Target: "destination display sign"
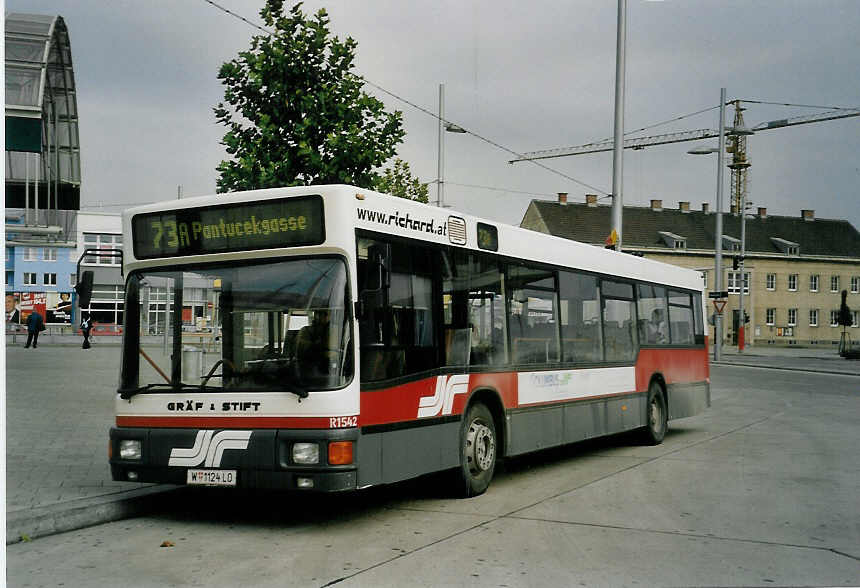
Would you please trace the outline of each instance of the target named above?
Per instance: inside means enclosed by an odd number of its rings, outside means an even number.
[[[132,220],[132,241],[135,258],[141,259],[182,256],[321,244],[325,238],[325,232],[322,197],[315,196],[228,204],[197,208],[165,211],[135,215]]]

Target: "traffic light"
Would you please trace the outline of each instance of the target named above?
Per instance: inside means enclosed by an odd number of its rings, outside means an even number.
[[[744,321],[743,319],[744,324],[746,324],[750,322],[750,318],[748,313],[745,310],[744,315]]]
[[[74,286],[74,289],[78,295],[78,305],[80,309],[89,308],[93,287],[93,271],[84,271],[81,276],[78,284]]]
[[[738,270],[739,268],[739,257],[737,256],[733,256],[733,259],[732,264],[733,270]]]

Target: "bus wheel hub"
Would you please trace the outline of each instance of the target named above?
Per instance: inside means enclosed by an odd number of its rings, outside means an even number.
[[[492,467],[495,459],[495,441],[493,433],[491,429],[476,420],[470,425],[466,440],[467,455],[469,468],[472,473],[478,473],[486,471]]]

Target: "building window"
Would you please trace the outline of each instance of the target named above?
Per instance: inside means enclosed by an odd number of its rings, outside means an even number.
[[[810,275],[809,286],[810,292],[818,292],[819,286],[819,275]]]
[[[797,308],[789,308],[788,311],[788,326],[796,326],[797,320]]]
[[[739,293],[740,290],[741,272],[728,272],[728,284],[727,289],[729,293]],[[743,283],[744,294],[748,294],[749,290],[750,272],[744,272],[744,285]]]
[[[14,272],[10,271],[6,271],[5,276],[5,284],[7,287],[12,285],[14,278]]]
[[[799,253],[799,247],[795,246],[788,246],[786,250],[787,255],[792,256],[797,256]]]
[[[11,248],[7,247],[5,249],[5,260],[7,263],[10,259],[10,249]]]
[[[766,311],[766,324],[772,326],[775,324],[775,308],[767,308]]]
[[[686,241],[684,240],[676,240],[674,243],[674,248],[677,249],[682,249],[686,248]]]
[[[797,291],[798,274],[789,274],[788,277],[788,291]]]
[[[36,285],[36,273],[24,272],[23,275],[24,281],[24,285]]]
[[[38,249],[33,247],[24,247],[23,258],[24,261],[34,261],[38,260]]]
[[[851,293],[856,293],[860,292],[860,276],[852,276],[850,283],[850,289]]]
[[[740,251],[740,240],[723,234],[723,246],[724,250],[731,251]]]
[[[851,312],[852,320],[852,328],[855,328],[860,327],[860,311],[856,310],[855,310]]]
[[[91,249],[110,250],[122,248],[122,235],[116,234],[108,234],[84,233],[84,245],[86,249]],[[120,260],[119,256],[113,257],[98,257],[90,255],[85,257],[83,263],[87,265],[120,266]]]
[[[819,313],[818,309],[810,309],[809,314],[809,326],[814,327],[818,327],[818,317]]]
[[[44,261],[57,261],[57,248],[44,248],[43,251]]]
[[[69,285],[73,287],[76,286],[77,282],[75,273],[73,273],[69,275]]]
[[[830,291],[833,292],[839,292],[840,280],[838,275],[833,275],[835,276],[831,276],[830,283]]]
[[[123,320],[124,291],[122,286],[112,285],[94,285],[91,303],[89,309],[90,314],[93,321],[104,324],[122,324]]]
[[[57,280],[57,273],[44,273],[43,276],[43,284],[46,285],[56,286]]]
[[[775,290],[776,274],[772,273],[766,274],[766,289],[771,291]]]
[[[835,327],[839,326],[839,311],[837,310],[831,310],[830,313],[830,325],[831,327]]]

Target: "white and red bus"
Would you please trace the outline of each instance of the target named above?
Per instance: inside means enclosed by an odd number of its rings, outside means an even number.
[[[670,419],[695,415],[711,404],[700,273],[349,186],[340,185],[270,189],[172,201],[135,208],[123,214],[126,284],[125,323],[120,384],[116,397],[116,425],[110,432],[112,478],[116,480],[325,491],[352,490],[451,469],[462,495],[480,494],[489,486],[497,459],[638,428],[649,443],[661,443]]]

